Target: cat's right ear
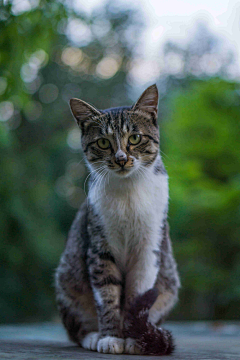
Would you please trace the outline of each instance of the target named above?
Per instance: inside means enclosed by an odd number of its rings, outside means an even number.
[[[132,109],[135,110],[140,110],[152,116],[156,119],[157,119],[158,101],[158,90],[156,84],[153,85],[148,87],[143,93],[135,104]]]
[[[89,104],[85,102],[82,100],[76,98],[72,98],[70,101],[70,107],[73,114],[80,128],[83,130],[85,125],[89,122],[90,122],[92,118],[101,115],[101,112]]]

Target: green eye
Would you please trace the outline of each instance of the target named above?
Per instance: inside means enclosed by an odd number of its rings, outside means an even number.
[[[97,142],[98,146],[102,149],[106,149],[110,147],[110,143],[109,140],[102,138],[103,139],[99,139]]]
[[[141,135],[133,135],[129,137],[129,143],[133,145],[134,145],[138,144],[141,140]]]

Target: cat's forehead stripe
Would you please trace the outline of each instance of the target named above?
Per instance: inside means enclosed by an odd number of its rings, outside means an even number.
[[[124,124],[122,129],[124,133],[127,133],[127,127],[125,123]]]
[[[122,111],[119,111],[118,114],[114,114],[111,112],[108,113],[106,118],[105,125],[105,133],[108,135],[112,135],[116,133],[125,133],[129,132],[130,129],[128,124],[129,120],[127,115],[126,117],[126,113]]]
[[[146,119],[146,117],[140,116],[139,111],[136,117],[136,112],[129,111],[125,109],[123,111],[122,109],[117,111],[115,109],[105,113],[96,118],[96,123],[98,123],[99,128],[99,132],[101,136],[114,136],[122,137],[129,136],[129,134],[133,133],[137,134],[141,134],[145,133],[147,128],[147,133],[149,128],[149,123]]]
[[[108,134],[111,135],[113,134],[113,130],[111,126],[109,124],[107,131]]]

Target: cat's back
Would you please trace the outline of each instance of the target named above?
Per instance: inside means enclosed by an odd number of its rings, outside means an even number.
[[[67,240],[65,251],[65,253],[68,252],[74,253],[76,254],[81,253],[82,257],[86,253],[88,245],[89,245],[89,235],[87,230],[88,220],[88,209],[87,198],[81,205],[75,217],[70,229]]]

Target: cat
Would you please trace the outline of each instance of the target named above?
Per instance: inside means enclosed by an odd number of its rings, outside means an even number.
[[[161,158],[159,148],[159,130],[157,120],[158,90],[155,84],[146,89],[135,104],[131,107],[124,107],[99,110],[84,101],[75,98],[70,100],[71,110],[81,130],[81,141],[85,159],[90,172],[89,191],[87,199],[81,206],[71,227],[65,249],[56,272],[55,281],[57,305],[64,325],[71,340],[86,349],[106,353],[150,354],[159,355],[172,353],[174,347],[173,340],[170,332],[159,327],[177,300],[180,283],[175,260],[173,255],[167,219],[168,205],[168,177]]]

